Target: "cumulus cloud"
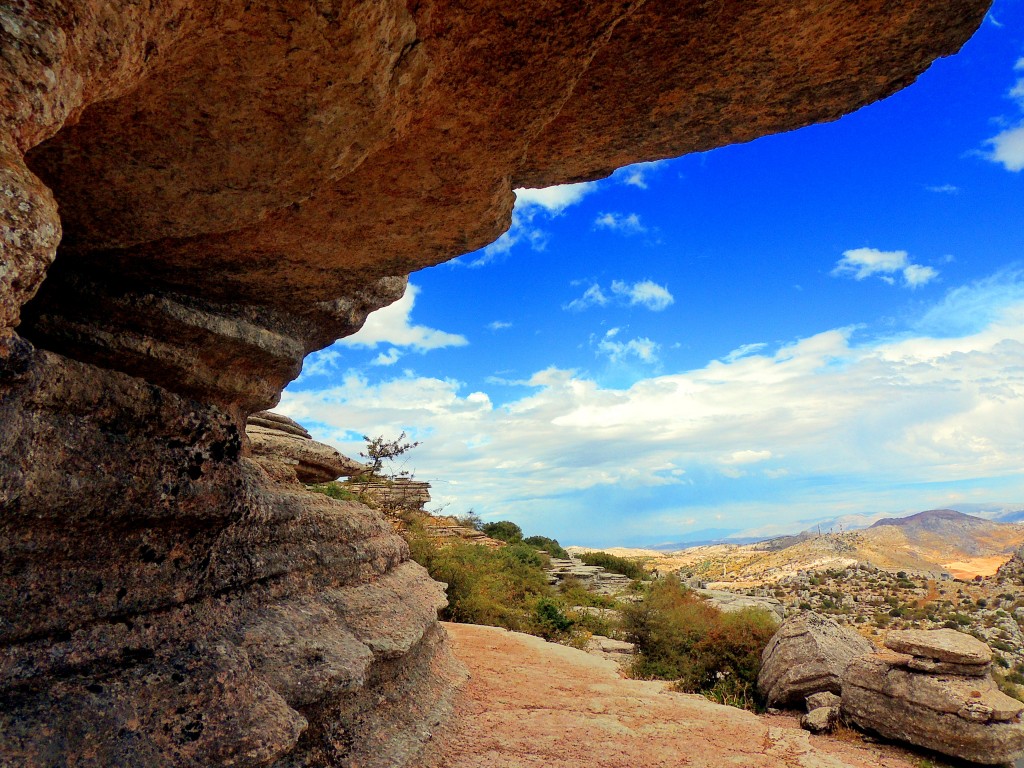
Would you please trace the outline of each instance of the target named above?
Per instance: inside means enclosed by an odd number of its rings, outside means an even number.
[[[426,326],[414,324],[411,317],[416,299],[420,292],[419,287],[410,284],[402,298],[390,305],[370,314],[361,330],[353,335],[339,340],[336,344],[343,346],[372,348],[384,343],[396,347],[407,347],[419,352],[440,348],[465,345],[469,342],[464,336],[430,328]]]
[[[610,212],[600,214],[595,221],[595,227],[602,229],[606,229],[621,232],[625,234],[634,234],[643,233],[647,231],[646,227],[642,224],[637,213],[622,214]]]
[[[832,276],[847,276],[859,281],[875,275],[889,284],[895,284],[895,276],[902,275],[905,287],[916,288],[929,282],[938,276],[938,271],[932,267],[915,264],[910,261],[906,251],[884,251],[866,247],[844,251],[841,258],[832,271]]]
[[[674,302],[674,298],[667,288],[650,280],[644,280],[633,283],[619,280],[613,280],[607,294],[598,284],[593,283],[584,291],[583,295],[563,305],[564,310],[581,311],[594,306],[604,307],[613,302],[623,306],[640,306],[655,312],[664,310]]]
[[[582,182],[537,189],[523,188],[515,190],[516,199],[510,229],[495,241],[478,252],[473,258],[456,260],[456,263],[472,267],[482,267],[508,252],[518,244],[523,243],[534,250],[543,251],[547,246],[548,234],[544,227],[545,221],[562,213],[565,209],[578,203],[586,196],[598,188],[598,182]]]
[[[1000,164],[1006,169],[1013,172],[1024,170],[1024,119],[1017,122],[986,141],[984,145],[990,149],[982,153],[987,159]],[[1007,95],[1016,102],[1020,110],[1024,111],[1024,75],[1021,75]],[[1016,62],[1014,69],[1019,72],[1024,72],[1024,57]]]

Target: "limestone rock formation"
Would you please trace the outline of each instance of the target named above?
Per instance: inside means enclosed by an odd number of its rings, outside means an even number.
[[[759,608],[767,611],[776,617],[781,623],[785,618],[785,606],[778,600],[772,597],[762,596],[750,596],[724,590],[701,589],[697,590],[699,594],[706,598],[715,607],[723,611],[730,612],[739,611],[748,608]]]
[[[885,651],[861,656],[849,664],[843,679],[842,712],[845,718],[860,727],[874,731],[888,738],[900,740],[969,761],[992,765],[1008,763],[1024,755],[1024,723],[1020,722],[1024,704],[1000,692],[991,676],[980,677],[920,672],[908,668],[908,654]]]
[[[403,765],[414,759],[456,676],[433,614],[441,595],[376,512],[308,494],[280,464],[254,455],[245,427],[246,415],[273,406],[307,354],[359,329],[368,313],[401,297],[410,272],[483,246],[509,226],[514,188],[600,178],[624,163],[684,154],[837,117],[906,86],[937,57],[956,51],[982,20],[988,0],[910,0],[904,3],[607,1],[528,4],[326,0],[313,3],[231,0],[44,0],[0,6],[0,624],[0,764],[45,766],[73,753],[81,765]]]
[[[343,455],[331,446],[313,440],[307,431],[291,419],[269,411],[262,411],[249,416],[245,431],[250,443],[253,455],[267,457],[291,466],[300,482],[311,484],[328,482],[365,472],[365,466]]]
[[[886,647],[898,653],[907,654],[915,658],[910,663],[912,669],[915,660],[929,665],[927,669],[919,669],[919,671],[932,671],[942,673],[981,676],[989,671],[992,659],[992,652],[988,645],[970,635],[951,629],[937,629],[933,630],[909,630],[888,632],[884,642]]]
[[[871,651],[872,647],[867,640],[849,628],[840,627],[834,620],[811,612],[804,612],[787,619],[771,639],[762,654],[762,666],[758,678],[758,687],[771,707],[802,706],[809,696],[821,692],[841,693],[844,670],[852,659]]]

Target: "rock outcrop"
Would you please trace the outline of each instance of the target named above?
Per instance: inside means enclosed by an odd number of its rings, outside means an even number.
[[[849,664],[843,679],[842,713],[850,722],[883,735],[965,760],[992,765],[1008,763],[1024,755],[1024,725],[1021,721],[1024,704],[1002,693],[990,675],[958,674],[947,669],[940,673],[921,671],[914,659],[950,664],[991,658],[991,652],[984,643],[952,630],[892,632],[885,642],[890,650],[861,656]],[[897,652],[893,648],[908,648],[912,653]]]
[[[0,641],[0,764],[47,766],[72,753],[81,765],[403,765],[414,759],[457,676],[434,616],[441,594],[378,514],[362,506],[310,495],[278,463],[255,455],[244,425],[248,414],[273,406],[307,354],[357,330],[369,312],[401,297],[409,273],[487,244],[509,226],[514,188],[600,178],[624,163],[684,154],[837,117],[908,85],[935,57],[955,52],[983,18],[987,0],[848,3],[561,2],[543,5],[345,0],[304,3],[231,0],[45,0],[0,6]]]
[[[762,666],[758,678],[758,687],[770,706],[787,707],[802,707],[809,696],[822,692],[841,693],[843,676],[847,666],[853,659],[871,651],[871,643],[851,629],[841,627],[832,619],[805,611],[786,620],[769,642],[762,654]]]
[[[785,606],[778,600],[772,597],[762,596],[753,596],[722,590],[716,590],[700,588],[696,590],[700,595],[706,598],[711,605],[723,611],[734,612],[750,608],[756,608],[766,610],[781,622],[785,619]]]
[[[268,411],[263,411],[249,416],[245,429],[253,455],[272,459],[292,467],[298,480],[303,483],[311,484],[324,483],[366,472],[365,466],[343,455],[331,446],[314,440],[303,427],[287,417]]]

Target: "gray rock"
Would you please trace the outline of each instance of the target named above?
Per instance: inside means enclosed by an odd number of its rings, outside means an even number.
[[[960,665],[980,665],[989,664],[992,659],[992,651],[986,644],[967,634],[951,629],[936,629],[932,630],[910,630],[889,632],[885,640],[886,647],[899,653],[905,653],[917,657]]]
[[[722,611],[731,612],[739,611],[748,608],[762,608],[775,615],[780,622],[785,619],[785,608],[781,602],[774,598],[744,595],[722,590],[696,589],[698,593],[708,599],[711,604]]]
[[[806,698],[806,707],[808,712],[821,708],[840,707],[841,697],[833,693],[826,691],[811,695]]]
[[[991,663],[981,664],[959,664],[912,656],[905,666],[914,671],[937,675],[951,675],[971,677],[984,677],[989,675],[992,667]]]
[[[842,690],[842,677],[847,665],[855,657],[871,652],[872,646],[867,640],[851,629],[841,627],[833,620],[811,612],[806,612],[787,619],[769,642],[762,654],[762,666],[758,679],[758,688],[766,698],[769,706],[802,706],[808,696],[825,691],[840,694]]]
[[[331,446],[313,440],[301,426],[286,417],[266,411],[251,415],[245,429],[254,455],[271,458],[292,466],[299,481],[306,483],[321,483],[333,481],[342,476],[351,476],[366,471],[364,466],[343,455]]]
[[[859,657],[850,663],[843,678],[842,712],[846,719],[860,727],[874,731],[887,738],[900,740],[964,760],[993,765],[1011,762],[1024,754],[1024,726],[1019,719],[1024,705],[1000,692],[991,677],[975,678],[923,674],[905,668],[906,655],[881,652]]]
[[[813,733],[824,733],[832,731],[839,718],[840,710],[838,706],[830,706],[826,707],[818,707],[803,715],[800,720],[800,724],[802,728]]]

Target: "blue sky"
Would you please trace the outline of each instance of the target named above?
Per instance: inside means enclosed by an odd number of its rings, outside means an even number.
[[[792,532],[814,521],[843,515],[912,512],[936,506],[1024,500],[1024,34],[1024,1],[1000,0],[975,37],[955,56],[937,62],[915,84],[887,100],[830,123],[682,158],[624,168],[602,182],[519,192],[512,230],[488,248],[412,275],[405,299],[372,315],[363,331],[311,356],[277,409],[299,420],[318,438],[356,456],[362,434],[396,436],[402,429],[421,441],[408,466],[434,486],[435,509],[517,521],[528,533],[552,535],[567,544],[644,546],[700,536],[702,531]]]

